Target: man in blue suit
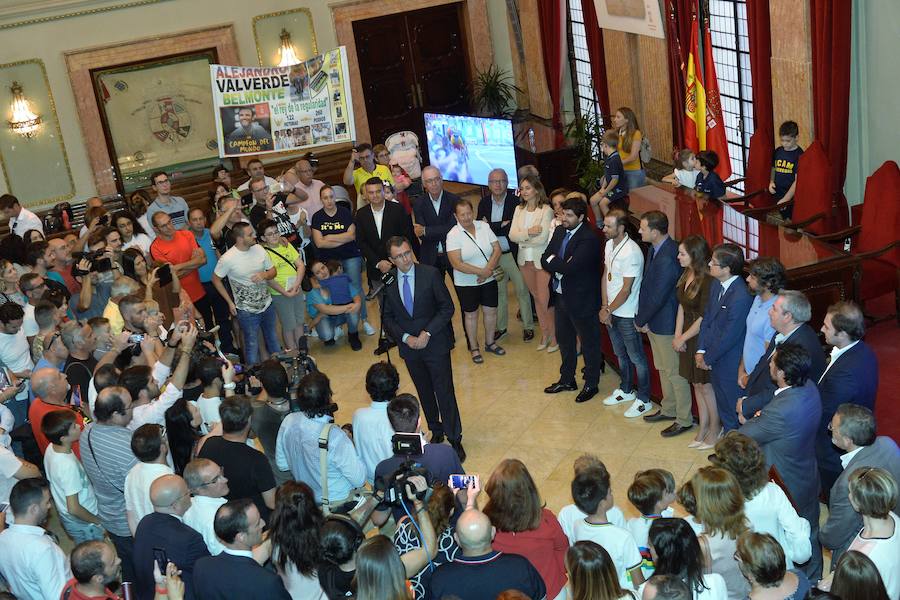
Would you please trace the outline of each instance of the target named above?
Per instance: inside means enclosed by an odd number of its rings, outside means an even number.
[[[822,403],[822,415],[817,440],[817,456],[823,491],[827,496],[836,480],[843,470],[839,451],[832,443],[827,427],[840,404],[847,403],[861,405],[874,412],[878,383],[878,369],[877,358],[869,346],[862,340],[865,330],[863,314],[859,307],[851,302],[840,302],[829,307],[821,330],[827,343],[833,346],[827,368],[817,381]]]
[[[291,599],[278,574],[259,565],[253,558],[252,548],[262,542],[262,531],[265,523],[253,502],[247,498],[227,502],[217,510],[214,521],[214,531],[224,546],[223,553],[198,560],[193,575],[194,589],[199,600],[286,600]]]
[[[642,417],[646,422],[675,421],[660,432],[663,437],[670,437],[685,432],[693,426],[691,410],[691,391],[689,382],[679,374],[679,358],[672,345],[675,328],[678,304],[674,290],[683,270],[677,261],[678,244],[668,236],[668,220],[665,214],[659,211],[651,211],[644,214],[641,218],[639,231],[643,242],[650,244],[645,266],[634,323],[638,330],[647,334],[650,341],[654,364],[659,373],[663,396],[661,409]]]
[[[154,566],[156,559],[165,555],[165,562],[172,562],[181,570],[185,585],[185,599],[192,599],[196,597],[192,578],[195,561],[210,555],[202,535],[181,521],[183,515],[191,505],[190,492],[184,480],[179,475],[165,475],[156,479],[150,486],[150,498],[155,510],[142,518],[136,529],[134,539],[135,593],[137,600],[153,600],[155,592]],[[165,574],[165,565],[160,565],[160,571]]]
[[[807,349],[811,362],[809,377],[813,382],[817,382],[825,369],[826,361],[818,335],[808,323],[811,317],[811,306],[805,295],[798,291],[782,290],[769,310],[770,323],[776,332],[770,340],[765,353],[751,372],[742,398],[738,399],[738,411],[745,419],[749,419],[771,401],[776,388],[770,376],[769,361],[777,346],[786,342],[798,344]]]
[[[798,514],[810,523],[811,559],[800,566],[812,582],[821,578],[822,564],[821,548],[818,543],[819,515],[819,478],[816,463],[815,440],[821,414],[821,402],[815,383],[808,378],[811,361],[806,349],[798,344],[784,343],[779,346],[770,362],[770,374],[776,385],[773,400],[756,416],[742,426],[740,432],[757,441],[763,451],[769,468],[774,465],[785,483]]]
[[[446,255],[446,235],[456,224],[454,208],[461,198],[443,190],[443,181],[440,171],[432,166],[422,169],[422,179],[426,194],[418,199],[413,206],[415,235],[422,241],[419,257],[421,263],[439,268],[443,272],[450,272],[450,265]]]
[[[736,429],[739,425],[736,413],[736,402],[742,391],[737,382],[737,374],[742,354],[743,341],[746,331],[746,318],[752,304],[752,298],[742,277],[744,258],[741,248],[735,244],[725,243],[714,247],[709,265],[710,274],[714,279],[709,292],[709,299],[702,319],[695,359],[698,368],[711,370],[711,381],[714,390],[719,415],[725,432]]]

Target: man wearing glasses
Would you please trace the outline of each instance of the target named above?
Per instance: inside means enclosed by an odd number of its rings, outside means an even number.
[[[184,523],[201,534],[211,555],[217,555],[223,551],[224,547],[216,535],[214,529],[214,520],[217,509],[227,502],[226,496],[229,492],[228,480],[221,466],[209,459],[197,458],[192,461],[185,467],[184,474],[185,481],[194,497],[191,506],[184,515]]]
[[[19,288],[26,297],[28,301],[24,308],[23,328],[30,347],[40,328],[35,317],[35,307],[41,300],[47,288],[44,277],[35,273],[26,273],[19,279]]]
[[[189,209],[185,200],[181,197],[171,195],[171,182],[167,173],[159,171],[154,173],[151,177],[151,184],[157,196],[147,209],[145,217],[153,225],[153,215],[159,212],[164,212],[172,219],[175,229],[186,229],[188,224],[187,219]]]

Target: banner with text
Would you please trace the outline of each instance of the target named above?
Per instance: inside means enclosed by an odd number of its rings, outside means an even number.
[[[340,47],[289,67],[246,67],[215,65],[210,66],[220,158],[297,150],[356,139],[345,47]]]

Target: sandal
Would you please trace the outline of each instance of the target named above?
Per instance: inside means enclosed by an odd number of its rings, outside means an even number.
[[[481,354],[479,349],[472,349],[470,351],[472,355],[472,359],[474,363],[478,364],[482,364],[484,362],[484,358]]]
[[[499,356],[502,356],[506,354],[506,351],[495,342],[485,346],[485,350]]]

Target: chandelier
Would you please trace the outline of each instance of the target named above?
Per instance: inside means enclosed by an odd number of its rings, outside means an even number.
[[[11,119],[7,122],[11,131],[25,138],[32,138],[36,136],[40,128],[42,121],[41,117],[33,112],[28,101],[24,96],[22,86],[15,80],[10,88],[13,96],[13,101],[11,107]]]

